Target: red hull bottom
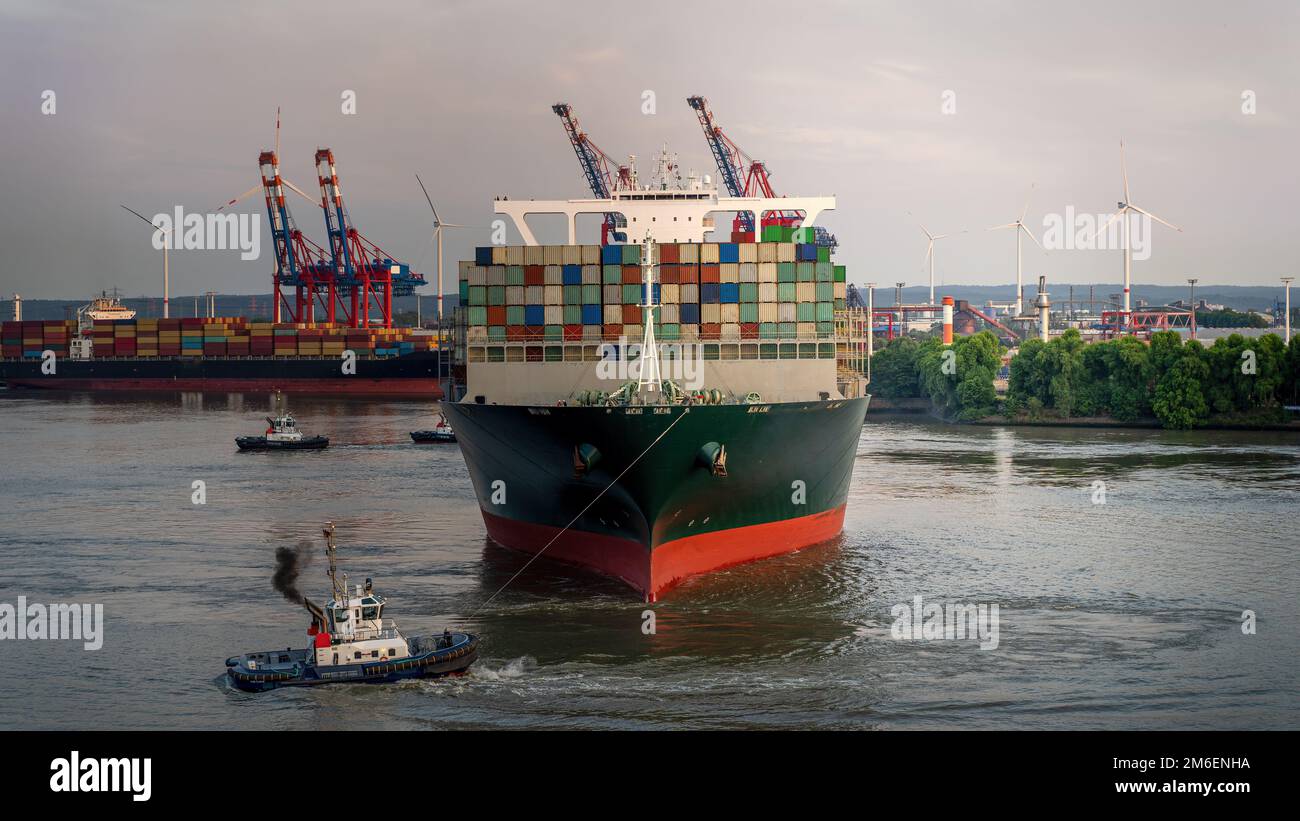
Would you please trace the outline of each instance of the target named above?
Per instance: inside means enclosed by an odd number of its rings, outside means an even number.
[[[335,379],[150,379],[113,378],[109,379],[7,379],[9,385],[32,388],[82,391],[151,392],[203,391],[222,392],[258,392],[278,390],[289,393],[359,396],[407,396],[436,399],[444,398],[438,379],[433,378],[373,379],[352,377]]]
[[[482,511],[489,537],[505,547],[535,554],[545,548],[545,557],[585,567],[622,580],[653,602],[662,593],[688,577],[794,551],[832,539],[842,531],[846,505],[828,511],[792,519],[700,534],[662,544],[651,550],[639,541],[574,530],[560,532],[560,528],[509,519]]]

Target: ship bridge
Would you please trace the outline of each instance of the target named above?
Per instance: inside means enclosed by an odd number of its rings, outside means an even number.
[[[712,215],[718,212],[751,214],[755,225],[762,225],[765,215],[803,211],[802,226],[814,226],[823,211],[836,209],[835,197],[740,197],[720,196],[716,189],[670,189],[617,190],[608,198],[556,200],[513,200],[501,198],[494,201],[494,212],[511,218],[526,245],[539,245],[538,241],[526,220],[533,215],[561,215],[565,218],[568,244],[576,244],[576,221],[578,216],[588,214],[601,219],[607,213],[619,213],[626,218],[629,234],[639,241],[648,234],[657,243],[700,243],[705,241],[705,234],[715,229]]]

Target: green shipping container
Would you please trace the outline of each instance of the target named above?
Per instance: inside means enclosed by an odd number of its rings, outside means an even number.
[[[622,263],[626,265],[629,264],[639,265],[641,262],[641,245],[630,243],[622,246]]]
[[[624,284],[622,290],[622,303],[626,305],[633,305],[641,302],[641,296],[642,284]]]
[[[798,282],[812,282],[815,278],[815,264],[811,262],[800,262],[796,263],[797,279]]]
[[[487,313],[485,307],[470,307],[468,310],[467,321],[470,326],[483,326],[487,324]]]
[[[827,246],[818,246],[817,251],[817,261],[820,263],[830,263],[830,248]]]
[[[504,341],[506,338],[506,330],[505,326],[489,326],[488,331],[488,337],[490,341]]]
[[[797,299],[797,288],[795,282],[780,282],[777,286],[778,289],[777,296],[779,302],[795,302]]]
[[[794,338],[797,334],[797,330],[796,323],[790,322],[778,323],[778,336],[784,338]]]
[[[739,294],[739,301],[742,303],[758,302],[758,283],[740,283]],[[742,319],[741,322],[750,321],[758,321],[756,320],[746,320]]]
[[[781,242],[781,226],[773,225],[762,226],[761,241],[766,242]]]
[[[798,322],[811,322],[816,321],[817,315],[817,303],[807,302],[797,303],[796,316]]]
[[[817,324],[817,332],[819,336],[834,336],[834,321],[819,321]]]
[[[660,326],[659,334],[662,339],[667,340],[676,340],[680,338],[680,325],[675,323],[668,323]]]
[[[499,306],[505,304],[505,286],[488,286],[487,295],[487,304],[491,306]]]
[[[754,323],[758,322],[758,307],[757,303],[749,302],[741,302],[739,312],[739,321],[742,323]]]
[[[779,328],[778,323],[768,322],[760,324],[759,329],[760,338],[773,339],[777,338],[779,333]]]
[[[816,285],[816,300],[820,303],[824,302],[829,303],[833,302],[834,296],[834,284],[830,282],[818,282]]]
[[[524,324],[525,320],[525,307],[521,305],[519,306],[507,306],[507,325],[520,326]]]
[[[511,286],[521,286],[525,284],[524,266],[513,265],[506,268],[506,285]]]
[[[815,229],[812,227],[801,227],[796,229],[793,238],[796,243],[807,244],[813,243],[815,239]]]
[[[815,280],[818,282],[824,282],[828,283],[833,282],[833,266],[828,262],[817,262],[815,265]]]
[[[582,324],[582,304],[566,304],[563,309],[563,320],[565,325],[573,325]]]
[[[582,295],[582,286],[578,285],[565,285],[563,288],[563,301],[566,306],[576,305],[580,306],[583,302]],[[566,318],[566,324],[570,323]]]
[[[461,280],[459,283],[459,300],[460,304],[464,305],[468,304],[469,298],[469,286],[467,280]]]
[[[844,298],[839,298],[834,300],[834,310],[845,310],[847,306],[847,300]]]
[[[778,283],[792,283],[796,281],[796,263],[777,263],[777,279]]]
[[[601,286],[594,284],[581,285],[581,303],[585,304],[600,305],[602,301],[601,296]]]
[[[835,265],[833,268],[833,282],[846,282],[846,267],[842,265]]]
[[[816,305],[816,321],[821,322],[833,322],[834,318],[834,306],[832,301],[819,301]]]
[[[563,334],[563,325],[546,325],[544,331],[544,338],[547,340],[562,340]]]
[[[608,264],[603,266],[602,271],[602,282],[605,284],[620,284],[622,281],[622,265]]]
[[[470,306],[485,306],[487,298],[487,288],[484,286],[473,286],[469,287],[468,302]]]

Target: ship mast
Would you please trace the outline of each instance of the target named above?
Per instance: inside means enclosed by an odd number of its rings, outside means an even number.
[[[643,297],[642,306],[643,335],[640,353],[640,363],[637,390],[639,396],[642,391],[653,393],[659,390],[661,380],[657,345],[654,333],[654,322],[656,305],[653,290],[654,278],[653,274],[655,243],[648,232],[643,240],[641,259],[643,278]]]
[[[335,528],[333,522],[327,522],[322,530],[327,542],[326,548],[329,566],[327,572],[331,580],[334,601],[343,602],[347,599],[346,582],[346,573],[342,586],[336,578],[337,567],[336,562]]]

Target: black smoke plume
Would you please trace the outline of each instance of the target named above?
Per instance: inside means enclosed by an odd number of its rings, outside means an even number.
[[[313,544],[308,541],[301,541],[294,548],[278,547],[275,552],[276,568],[272,579],[273,587],[289,601],[300,604],[304,602],[304,595],[297,587],[297,581],[302,571],[311,563],[313,556]]]

